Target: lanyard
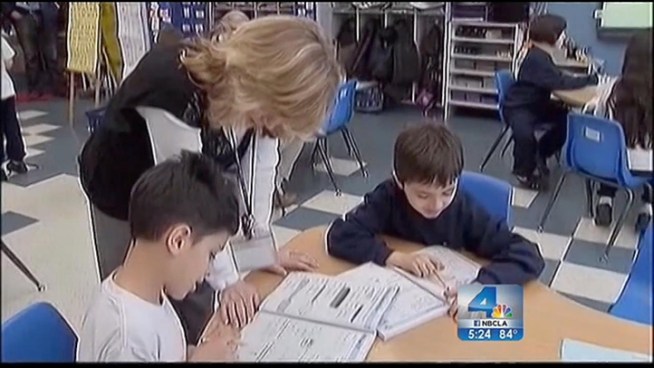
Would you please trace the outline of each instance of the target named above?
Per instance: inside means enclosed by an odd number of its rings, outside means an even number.
[[[248,190],[244,176],[238,151],[236,137],[233,129],[229,129],[229,135],[234,155],[241,195],[245,208],[246,213],[243,215],[242,220],[243,233],[248,239],[252,237],[252,232],[254,223],[253,206],[253,198],[255,175],[256,134],[256,132],[251,136],[250,175],[249,190]]]

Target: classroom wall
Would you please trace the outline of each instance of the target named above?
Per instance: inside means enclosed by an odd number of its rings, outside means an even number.
[[[566,18],[568,24],[566,32],[580,45],[590,47],[590,53],[597,59],[604,60],[605,71],[610,74],[615,75],[619,74],[622,66],[623,53],[627,43],[627,39],[614,39],[598,38],[597,29],[597,21],[592,17],[595,10],[601,7],[600,2],[547,2],[547,12],[550,13],[560,15]]]

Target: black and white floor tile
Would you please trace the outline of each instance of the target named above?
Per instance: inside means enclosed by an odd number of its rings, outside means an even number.
[[[48,300],[60,308],[74,326],[79,327],[84,309],[99,282],[87,211],[87,201],[79,186],[76,157],[86,134],[84,112],[92,107],[86,100],[78,103],[75,124],[69,126],[65,101],[48,103],[21,105],[19,111],[28,153],[27,162],[38,167],[26,174],[9,177],[9,182],[2,183],[2,239],[48,288],[41,294],[6,257],[2,257],[2,321],[30,303],[39,300]],[[514,191],[513,206],[515,231],[538,243],[548,264],[540,279],[563,294],[589,307],[604,311],[614,302],[622,290],[635,255],[637,238],[633,231],[633,218],[627,222],[607,263],[601,263],[599,259],[608,238],[608,230],[596,228],[586,216],[582,181],[572,177],[564,188],[543,233],[535,232],[536,226],[548,195],[519,189]],[[299,196],[299,205],[288,209],[284,218],[277,214],[273,230],[278,243],[283,244],[302,231],[315,226],[326,225],[360,203],[364,194],[390,175],[393,142],[398,132],[408,125],[420,123],[422,117],[411,109],[399,109],[376,115],[356,114],[350,130],[359,145],[369,176],[363,177],[355,160],[350,158],[340,135],[329,138],[331,162],[342,194],[337,196],[322,164],[312,165],[310,161],[311,143],[307,144],[297,163],[288,188]],[[476,171],[483,155],[499,131],[500,124],[490,119],[455,117],[448,123],[463,139],[466,157],[466,169]],[[509,180],[509,158],[493,157],[485,173]]]

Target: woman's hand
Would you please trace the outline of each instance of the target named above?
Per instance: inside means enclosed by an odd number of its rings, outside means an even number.
[[[251,322],[258,308],[260,302],[258,293],[252,285],[243,281],[239,281],[234,284],[224,289],[220,294],[220,306],[219,311],[221,320],[224,324],[233,326],[237,328],[241,328]]]
[[[296,251],[285,248],[278,251],[278,264],[268,268],[265,270],[273,273],[284,276],[291,271],[297,271],[312,272],[318,269],[318,263],[314,258],[303,252]]]

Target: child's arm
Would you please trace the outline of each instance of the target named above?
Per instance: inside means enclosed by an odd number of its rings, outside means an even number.
[[[481,206],[473,202],[467,197],[464,204],[465,229],[464,240],[466,249],[483,258],[489,259],[491,262],[480,270],[477,281],[483,284],[523,284],[539,277],[545,266],[543,258],[537,245],[510,231],[504,221],[496,220],[489,215]]]
[[[550,91],[561,90],[570,90],[582,88],[588,85],[597,84],[598,80],[596,75],[592,75],[580,77],[571,76],[564,73],[544,54],[531,54],[522,64],[520,72],[520,80],[524,81]]]
[[[357,264],[367,263],[371,261],[384,267],[388,257],[392,252],[378,236],[387,230],[392,204],[392,189],[389,183],[383,183],[373,191],[365,195],[364,202],[340,218],[334,221],[328,230],[326,239],[328,253],[332,256]]]

